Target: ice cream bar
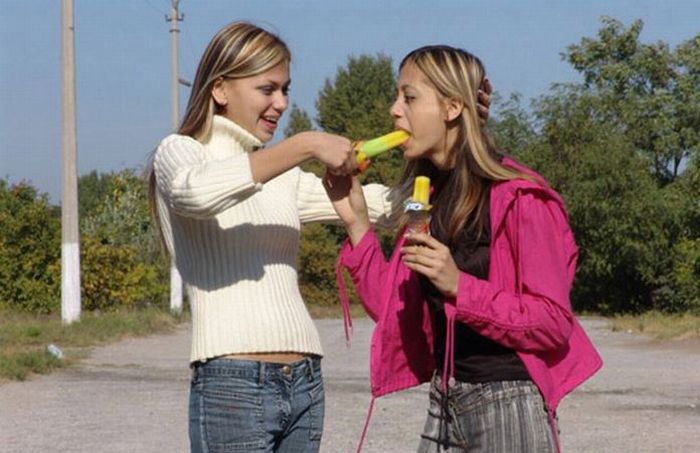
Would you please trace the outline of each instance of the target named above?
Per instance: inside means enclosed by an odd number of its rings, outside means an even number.
[[[428,206],[429,204],[430,179],[425,176],[416,176],[414,180],[414,189],[412,199],[415,202],[421,203],[424,206]]]
[[[408,217],[406,228],[406,233],[417,233],[430,234],[430,221],[431,217],[430,212],[431,206],[429,205],[430,187],[430,179],[425,176],[416,176],[414,180],[414,188],[413,195],[410,199],[406,201],[405,207],[405,211]]]
[[[409,134],[403,130],[397,130],[380,137],[359,143],[356,149],[356,159],[359,171],[364,171],[368,165],[368,159],[399,146],[409,138]]]

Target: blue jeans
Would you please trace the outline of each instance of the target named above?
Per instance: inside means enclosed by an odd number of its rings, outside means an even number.
[[[319,451],[323,426],[325,394],[321,374],[320,358],[307,358],[289,365],[243,360],[217,359],[193,365],[189,411],[189,433],[192,453],[253,452],[264,452],[315,453]]]
[[[428,415],[418,450],[419,453],[446,451],[450,453],[547,453],[556,451],[548,414],[542,397],[536,386],[530,381],[500,381],[474,384],[458,382],[450,386],[447,401],[443,400],[440,376],[435,376],[431,383]]]

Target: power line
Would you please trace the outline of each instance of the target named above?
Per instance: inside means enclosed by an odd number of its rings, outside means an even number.
[[[150,8],[162,15],[167,15],[167,12],[159,8],[151,3],[150,0],[143,0]]]

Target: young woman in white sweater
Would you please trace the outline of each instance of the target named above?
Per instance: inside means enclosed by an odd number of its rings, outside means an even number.
[[[190,393],[190,436],[192,452],[245,451],[316,452],[319,448],[323,425],[324,395],[320,364],[322,350],[319,335],[299,292],[296,264],[302,222],[338,220],[319,178],[296,168],[298,164],[316,158],[341,175],[354,171],[354,154],[349,139],[320,132],[303,132],[266,148],[288,103],[290,53],[286,45],[276,36],[254,25],[238,22],[226,26],[213,37],[199,63],[186,112],[178,132],[163,139],[153,155],[150,182],[152,205],[166,248],[182,276],[191,305],[193,329],[191,359],[193,372]],[[386,219],[391,210],[386,187],[371,184],[365,189],[374,221]]]

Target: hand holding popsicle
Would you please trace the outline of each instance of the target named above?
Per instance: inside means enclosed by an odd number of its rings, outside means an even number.
[[[365,171],[369,164],[369,159],[392,149],[404,143],[410,136],[405,130],[397,130],[392,132],[370,140],[357,142],[354,147],[356,154],[357,169],[361,172]]]

